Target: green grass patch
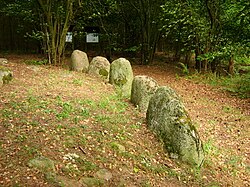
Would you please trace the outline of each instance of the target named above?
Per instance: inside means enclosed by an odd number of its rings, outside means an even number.
[[[72,82],[72,84],[76,85],[77,86],[82,86],[83,84],[83,80],[78,79],[74,79]]]

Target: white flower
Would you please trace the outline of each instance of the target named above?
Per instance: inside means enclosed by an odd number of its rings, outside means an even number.
[[[74,153],[69,153],[63,156],[63,158],[64,160],[73,161],[74,163],[75,159],[76,159],[80,157],[80,156]]]

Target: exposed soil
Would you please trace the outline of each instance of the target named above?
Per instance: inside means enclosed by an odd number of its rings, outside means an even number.
[[[143,114],[141,114],[129,103],[128,99],[121,101],[113,97],[114,92],[113,87],[95,78],[82,73],[72,72],[62,68],[47,66],[36,66],[24,64],[27,59],[40,59],[36,56],[16,56],[10,55],[5,57],[11,62],[7,65],[14,73],[14,79],[8,84],[1,88],[0,106],[0,186],[59,186],[58,182],[49,180],[44,172],[27,166],[27,162],[31,159],[41,155],[55,161],[56,173],[66,186],[83,186],[80,182],[83,177],[94,177],[98,169],[104,168],[110,170],[113,178],[99,185],[108,186],[250,186],[250,135],[249,129],[250,123],[250,100],[236,98],[218,88],[195,82],[184,77],[176,76],[179,72],[173,65],[163,62],[150,66],[133,65],[134,75],[147,75],[157,80],[160,85],[173,87],[181,97],[190,115],[195,124],[203,142],[207,154],[205,163],[201,169],[191,168],[170,159],[164,152],[161,144],[147,128]],[[74,163],[78,169],[67,169],[69,163],[62,158],[68,153],[75,153],[81,156],[81,161]],[[117,142],[126,148],[126,153],[120,153],[116,146]],[[78,112],[82,106],[89,111],[82,116]],[[119,105],[113,103],[117,101]]]

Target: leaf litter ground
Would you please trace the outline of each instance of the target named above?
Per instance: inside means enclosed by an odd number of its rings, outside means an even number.
[[[168,64],[159,64],[152,66],[133,66],[134,75],[147,75],[157,80],[160,85],[167,85],[175,89],[182,98],[195,124],[204,143],[204,147],[207,155],[203,168],[191,168],[170,159],[163,150],[162,145],[147,128],[144,114],[140,114],[130,103],[128,99],[119,97],[109,84],[105,84],[95,78],[82,73],[72,72],[62,68],[46,66],[36,66],[24,64],[26,60],[38,58],[35,56],[8,56],[10,62],[7,66],[14,71],[14,79],[9,85],[5,85],[1,88],[0,107],[0,186],[64,186],[115,186],[246,186],[250,184],[249,175],[250,169],[249,156],[249,100],[243,100],[235,98],[219,90],[203,84],[196,83],[183,77],[177,77],[178,70]],[[45,171],[28,167],[27,163],[32,159],[41,156],[54,160],[56,170],[52,177]],[[83,179],[96,178],[100,169],[105,169],[112,174],[112,178],[94,184],[82,183]]]

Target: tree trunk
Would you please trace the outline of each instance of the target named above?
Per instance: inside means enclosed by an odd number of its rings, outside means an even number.
[[[41,16],[45,18],[46,22],[46,23],[43,24],[46,37],[43,38],[46,40],[47,47],[46,51],[47,51],[49,62],[55,65],[62,65],[62,58],[64,54],[66,35],[68,31],[73,15],[73,1],[75,0],[69,0],[65,3],[49,0],[43,1],[45,0],[38,0],[39,3],[41,8]],[[62,16],[62,12],[58,9],[64,7],[64,13]]]
[[[201,62],[198,58],[199,55],[201,55],[201,51],[200,51],[199,47],[196,47],[195,52],[195,67],[198,72],[202,72],[201,71],[202,66],[201,68]]]
[[[234,75],[234,60],[232,55],[231,54],[229,61],[228,68],[228,72],[230,75]]]
[[[185,55],[185,64],[186,64],[188,68],[192,67],[192,61],[191,63],[192,59],[191,61],[192,57],[192,51],[188,51]]]
[[[158,42],[159,38],[160,31],[158,29],[158,24],[153,20],[158,16],[158,12],[151,6],[154,6],[150,0],[139,0],[139,15],[141,23],[140,28],[141,26],[141,34],[142,32],[141,39],[141,46],[142,44],[141,51],[141,60],[142,64],[146,65],[151,64],[153,60],[157,42]]]

